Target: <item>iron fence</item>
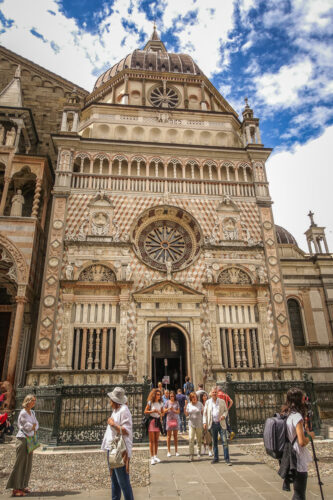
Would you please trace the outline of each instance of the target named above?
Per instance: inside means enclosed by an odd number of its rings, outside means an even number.
[[[107,420],[111,412],[109,399],[107,393],[113,390],[116,385],[99,385],[69,386],[59,384],[54,386],[18,388],[16,400],[16,412],[20,411],[23,399],[28,393],[34,393],[37,399],[35,410],[39,425],[39,433],[41,442],[54,445],[93,444],[101,443],[106,427]],[[143,384],[136,383],[116,384],[123,387],[128,399],[128,405],[132,415],[133,427],[133,442],[140,442],[146,439],[141,426],[143,412],[151,386],[149,381],[145,380]]]
[[[234,403],[229,412],[229,416],[232,429],[235,431],[238,437],[262,437],[265,420],[269,417],[280,411],[285,401],[287,391],[292,387],[298,387],[304,390],[312,402],[313,418],[313,423],[315,431],[320,430],[320,422],[316,399],[314,384],[310,379],[306,378],[302,381],[265,381],[261,382],[257,381],[245,382],[233,381],[229,373],[226,382],[216,383],[230,396]]]

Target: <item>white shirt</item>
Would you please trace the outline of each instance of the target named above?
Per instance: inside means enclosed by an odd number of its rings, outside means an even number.
[[[18,427],[18,432],[15,437],[21,438],[28,437],[26,436],[32,437],[39,427],[39,425],[35,415],[35,413],[32,409],[30,414],[24,409],[22,409],[19,415],[17,423]],[[33,427],[34,423],[36,425],[34,430]]]
[[[220,410],[218,398],[214,404],[214,402],[212,399],[212,411],[213,421],[217,423],[220,422]]]
[[[186,410],[189,415],[189,426],[195,428],[199,428],[200,430],[203,426],[203,421],[202,416],[203,406],[201,402],[197,402],[195,405],[191,403],[188,404]]]
[[[305,447],[301,447],[298,442],[297,437],[293,447],[297,456],[297,472],[308,472],[308,464],[312,461],[312,457],[310,451]],[[287,419],[286,423],[287,427],[288,438],[291,443],[296,436],[296,427],[299,422],[304,420],[301,414],[297,412],[298,413],[291,413]]]
[[[163,409],[163,404],[159,402],[155,402],[150,405],[150,410],[154,410],[155,409],[161,411],[162,407]],[[152,416],[150,417],[159,418],[160,416],[161,415],[157,412],[154,412],[148,415]]]
[[[132,454],[133,439],[132,424],[132,417],[129,409],[127,405],[123,404],[117,409],[112,412],[111,417],[116,425],[120,426],[126,430],[128,434],[127,435],[123,434],[123,438],[125,443],[128,456],[130,458]],[[116,430],[108,425],[107,429],[102,442],[101,449],[105,451],[110,449],[110,443],[115,437],[119,435]]]

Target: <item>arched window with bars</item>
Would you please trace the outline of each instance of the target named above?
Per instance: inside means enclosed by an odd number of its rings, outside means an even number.
[[[305,346],[305,338],[302,319],[300,306],[298,300],[291,298],[287,302],[290,322],[294,346]]]

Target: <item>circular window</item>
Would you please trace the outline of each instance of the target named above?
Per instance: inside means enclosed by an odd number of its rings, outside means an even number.
[[[202,234],[199,226],[195,219],[188,213],[176,207],[162,206],[147,210],[139,219],[132,229],[131,233],[134,249],[138,257],[151,267],[165,272],[170,264],[172,271],[178,271],[190,265],[199,255],[202,242]]]
[[[175,108],[179,103],[179,96],[176,90],[172,88],[160,86],[153,89],[150,94],[150,101],[154,107]]]

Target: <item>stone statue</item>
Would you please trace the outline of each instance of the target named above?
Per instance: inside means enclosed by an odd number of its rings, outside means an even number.
[[[13,127],[9,130],[11,131],[7,131],[6,138],[6,146],[13,146],[15,142],[16,135],[16,131],[14,127]]]
[[[266,281],[265,273],[264,270],[263,266],[258,266],[257,269],[257,273],[259,281],[259,283],[265,283]]]
[[[22,216],[22,208],[25,201],[21,191],[22,190],[18,189],[17,194],[13,196],[11,203],[12,203],[11,208],[10,215],[13,216]]]
[[[69,280],[73,280],[73,273],[74,269],[72,264],[69,263],[66,267],[65,271],[66,279]]]
[[[223,234],[225,239],[228,240],[235,240],[238,238],[238,234],[235,221],[233,219],[229,218],[223,221]]]
[[[167,274],[167,280],[172,280],[172,265],[171,261],[166,261],[165,263]]]
[[[3,126],[4,125],[0,125],[0,145],[3,145],[4,141],[5,134],[5,130]]]
[[[132,270],[131,265],[129,262],[128,265],[127,265],[125,274],[126,276],[126,281],[130,281],[132,277]]]
[[[213,281],[213,274],[212,270],[210,266],[207,266],[206,269],[206,274],[207,282],[212,283]]]
[[[2,381],[4,382],[0,382],[0,392],[5,395],[4,396],[4,400],[2,408],[4,410],[11,410],[16,407],[15,406],[15,393],[12,384],[8,381]]]

